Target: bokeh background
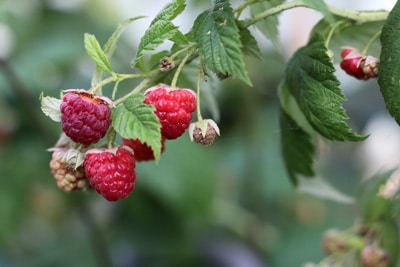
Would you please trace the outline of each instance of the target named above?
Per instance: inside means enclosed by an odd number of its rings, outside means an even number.
[[[357,203],[350,205],[322,199],[298,192],[292,187],[285,172],[279,149],[279,133],[277,88],[284,74],[285,62],[296,49],[307,41],[309,29],[321,18],[318,13],[304,9],[290,10],[280,17],[280,28],[281,51],[277,51],[269,41],[256,32],[265,60],[245,59],[255,87],[250,88],[237,81],[210,82],[212,101],[205,101],[205,114],[212,115],[218,122],[222,133],[213,146],[204,147],[190,142],[187,135],[166,144],[166,150],[158,164],[152,162],[138,163],[136,189],[128,199],[111,204],[94,193],[65,193],[58,189],[49,170],[50,153],[45,150],[55,144],[61,131],[60,125],[51,121],[40,112],[39,93],[58,97],[61,89],[76,88],[89,88],[94,65],[85,53],[83,42],[84,33],[92,33],[103,44],[121,20],[145,14],[149,17],[133,23],[123,35],[111,64],[120,72],[131,72],[129,64],[135,53],[139,40],[152,18],[167,2],[159,0],[138,1],[74,0],[0,0],[0,267],[100,266],[130,267],[139,266],[161,267],[198,266],[223,267],[258,267],[262,266],[293,267],[308,261],[317,261],[324,256],[320,246],[321,233],[330,228],[348,228],[357,218],[358,208]],[[345,194],[356,198],[360,182],[374,172],[398,166],[400,161],[395,157],[400,138],[398,127],[386,113],[376,81],[360,82],[346,76],[338,69],[344,91],[349,100],[345,105],[351,119],[350,123],[356,131],[371,134],[370,138],[361,144],[343,143],[325,144],[315,165],[320,175]],[[175,22],[185,32],[189,31],[196,15],[210,6],[210,1],[188,0],[186,11]],[[390,9],[395,1],[344,1],[327,2],[354,9]],[[181,85],[190,85],[196,70],[188,67]]]

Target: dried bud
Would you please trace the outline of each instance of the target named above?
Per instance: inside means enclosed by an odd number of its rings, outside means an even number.
[[[216,137],[220,135],[219,127],[218,126],[214,121],[210,119],[205,119],[207,120],[201,120],[197,122],[193,123],[190,124],[189,129],[189,133],[191,141],[194,141],[202,145],[211,145],[214,141]]]
[[[322,247],[324,251],[327,255],[335,254],[345,252],[349,250],[349,247],[344,236],[337,230],[335,229],[331,229],[326,231],[323,235],[322,242]]]
[[[379,247],[375,245],[368,245],[362,250],[361,254],[361,258],[362,266],[365,267],[385,267],[389,266],[390,261],[388,253],[382,248]]]
[[[159,68],[161,72],[166,72],[174,68],[175,65],[173,60],[171,58],[165,57],[161,59],[159,63]]]

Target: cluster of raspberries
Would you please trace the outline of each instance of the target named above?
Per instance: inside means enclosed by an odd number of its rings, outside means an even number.
[[[141,143],[140,139],[128,139],[122,138],[122,144],[111,149],[101,148],[92,148],[83,153],[83,164],[77,166],[69,163],[66,156],[68,147],[60,147],[53,149],[53,154],[50,164],[50,168],[58,186],[65,191],[74,191],[90,187],[109,201],[114,201],[125,198],[133,191],[136,178],[135,166],[137,161],[143,161],[154,160],[154,154],[151,148],[145,143]],[[63,97],[60,105],[62,129],[65,135],[71,140],[86,147],[97,143],[106,135],[111,123],[111,113],[112,103],[108,98],[95,96],[84,90],[68,90]],[[196,95],[192,90],[178,88],[172,89],[165,85],[161,84],[146,90],[144,103],[155,107],[155,113],[161,123],[161,141],[162,147],[161,152],[165,151],[165,141],[178,138],[189,128],[193,113],[196,109]]]

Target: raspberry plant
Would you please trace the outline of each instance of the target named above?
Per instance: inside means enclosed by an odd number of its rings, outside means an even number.
[[[277,17],[281,12],[298,7],[307,7],[321,12],[323,17],[313,28],[307,44],[296,51],[287,62],[285,76],[277,90],[280,101],[280,131],[282,156],[290,179],[294,186],[306,187],[315,186],[317,191],[323,188],[340,199],[345,198],[323,181],[317,179],[314,166],[320,141],[329,142],[360,142],[369,137],[353,130],[348,123],[349,118],[342,104],[346,101],[337,72],[341,69],[354,78],[362,80],[377,79],[388,112],[400,125],[400,66],[397,62],[400,58],[400,50],[398,42],[400,35],[400,0],[390,11],[352,11],[329,5],[319,0],[298,0],[288,1],[247,0],[234,7],[228,0],[211,1],[211,7],[197,15],[189,32],[183,33],[173,20],[185,10],[186,0],[174,0],[163,7],[153,19],[132,56],[132,73],[118,73],[112,68],[111,60],[121,34],[128,25],[141,17],[132,18],[122,22],[104,45],[100,44],[94,35],[84,34],[84,47],[96,66],[91,85],[84,89],[62,91],[61,99],[41,95],[42,111],[56,122],[62,122],[62,128],[72,144],[68,148],[56,146],[52,150],[63,149],[64,157],[53,159],[53,174],[60,171],[54,168],[67,168],[69,172],[81,170],[85,166],[86,175],[93,187],[111,201],[127,197],[136,179],[134,153],[125,153],[131,168],[130,173],[125,173],[126,179],[106,172],[113,169],[117,174],[118,151],[129,151],[127,139],[146,146],[146,156],[142,158],[137,151],[138,160],[159,160],[164,148],[164,142],[181,137],[188,128],[195,109],[197,114],[189,130],[190,139],[205,145],[211,144],[220,132],[216,123],[210,119],[203,119],[200,106],[200,81],[214,79],[235,79],[248,87],[252,86],[251,74],[246,70],[245,57],[263,58],[256,39],[253,35],[254,28],[258,29],[278,47]],[[380,266],[396,266],[399,252],[399,232],[396,205],[400,189],[396,173],[386,173],[372,178],[364,185],[360,220],[347,230],[324,237],[324,248],[328,256],[318,264],[310,264],[306,266],[372,266],[371,262]],[[180,74],[187,65],[196,66],[197,88],[179,88]],[[120,90],[125,80],[136,80],[136,86],[130,90]],[[173,43],[168,51],[156,51],[167,39]],[[97,167],[92,166],[102,166],[106,170],[104,175],[96,175]],[[71,96],[78,100],[77,104],[67,104]],[[374,248],[378,259],[371,257],[370,248]],[[95,163],[103,152],[107,154],[101,162]],[[120,182],[125,179],[129,180],[126,190]],[[117,189],[102,188],[114,183]],[[57,174],[58,183],[64,179]],[[75,191],[80,186],[72,186]]]

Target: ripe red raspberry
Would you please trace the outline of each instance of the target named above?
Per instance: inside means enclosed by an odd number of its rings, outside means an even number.
[[[147,145],[147,143],[143,143],[138,139],[128,139],[122,138],[122,140],[123,144],[130,147],[134,152],[134,156],[136,161],[147,161],[154,160],[155,158],[153,151],[150,146]],[[163,153],[165,149],[165,139],[166,138],[162,137],[161,142],[162,147],[161,149],[161,153]]]
[[[379,60],[376,58],[368,55],[363,57],[360,52],[356,49],[347,47],[342,50],[341,56],[343,60],[340,65],[343,70],[348,74],[358,79],[363,80],[367,80],[371,78],[375,78],[378,76],[378,72]]]
[[[80,143],[86,146],[97,143],[100,139],[104,137],[111,123],[111,111],[103,97],[97,97],[83,90],[72,90],[64,95],[60,108],[62,115],[61,119],[62,121],[62,128],[66,135],[71,138],[75,142]]]
[[[130,148],[122,146],[123,147],[116,147],[110,150],[104,149],[93,149],[88,151],[85,158],[84,165],[85,173],[89,180],[91,185],[96,191],[98,193],[102,195],[109,201],[114,201],[125,198],[133,191],[136,178],[135,165],[136,165],[134,156]]]
[[[64,191],[68,192],[82,190],[87,187],[88,187],[89,183],[85,175],[83,165],[76,168],[64,160],[64,156],[67,152],[66,149],[57,149],[53,151],[52,158],[50,162],[50,168],[53,175],[57,183],[57,186]]]
[[[189,126],[192,117],[192,113],[196,110],[196,95],[192,90],[176,88],[172,89],[163,84],[160,84],[147,90],[145,94],[146,97],[144,103],[154,105],[156,109],[155,113],[159,119],[162,126],[161,131],[162,135],[167,139],[175,139],[181,136]]]
[[[360,68],[360,64],[362,60],[362,56],[359,51],[353,48],[345,47],[342,51],[341,55],[343,60],[341,61],[340,65],[343,70],[348,74],[358,79],[364,79],[365,75],[365,74],[361,67]]]

